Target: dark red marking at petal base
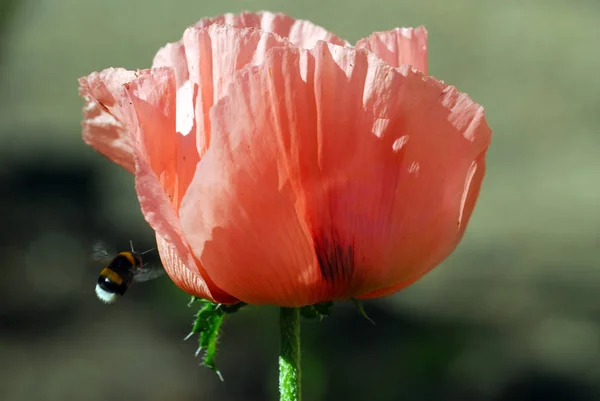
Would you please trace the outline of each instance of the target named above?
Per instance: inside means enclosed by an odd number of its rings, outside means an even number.
[[[344,282],[352,275],[355,266],[354,249],[354,244],[346,245],[341,242],[334,231],[329,233],[322,233],[314,238],[314,246],[316,255],[318,260],[321,273],[325,281],[338,284]]]

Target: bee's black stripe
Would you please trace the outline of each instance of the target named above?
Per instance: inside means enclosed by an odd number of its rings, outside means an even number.
[[[134,276],[134,270],[142,265],[141,257],[137,254],[132,252],[121,252],[111,261],[109,265],[104,268],[98,279],[98,285],[100,288],[108,293],[113,294],[123,295],[132,283]]]
[[[137,258],[138,259],[134,253],[128,251],[126,252],[122,252],[117,255],[116,259],[122,257],[120,258],[124,258],[130,263],[128,264],[134,265],[134,266],[138,264]]]
[[[109,293],[114,294],[124,295],[124,294],[128,288],[128,283],[124,282],[119,284],[109,279],[108,277],[100,276],[97,283],[100,288]]]

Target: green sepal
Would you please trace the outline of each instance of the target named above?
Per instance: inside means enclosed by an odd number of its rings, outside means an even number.
[[[223,378],[216,366],[215,361],[219,331],[226,315],[233,313],[240,309],[246,303],[240,303],[232,305],[225,305],[216,303],[196,297],[193,297],[187,306],[191,306],[195,302],[199,303],[200,307],[195,316],[195,319],[192,325],[192,330],[184,340],[187,340],[195,334],[197,334],[199,339],[199,346],[196,352],[196,357],[204,350],[202,361],[203,365],[212,370],[217,374],[222,382]]]
[[[366,319],[374,325],[375,325],[375,323],[367,314],[364,308],[360,302],[360,301],[354,298],[351,298],[351,299],[355,306],[359,315]]]
[[[334,306],[333,301],[324,302],[317,304],[301,307],[300,311],[301,315],[305,318],[311,319],[315,319],[317,318],[321,320],[331,314]]]
[[[191,307],[191,306],[195,301],[201,299],[195,296],[191,296],[191,298],[187,306],[190,307]]]

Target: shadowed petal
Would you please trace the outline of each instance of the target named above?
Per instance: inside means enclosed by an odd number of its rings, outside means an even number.
[[[482,152],[480,156],[473,162],[465,178],[465,183],[464,190],[462,195],[458,221],[457,220],[458,233],[456,239],[456,245],[462,238],[475,206],[485,172],[485,152]],[[362,299],[377,298],[387,296],[399,291],[411,285],[418,280],[429,271],[428,265],[423,267],[425,268],[416,271],[404,280],[391,286],[356,297]]]
[[[197,267],[200,264],[194,259],[192,254],[185,248],[183,243],[179,241],[171,242],[166,240],[158,234],[156,234],[157,246],[162,263],[167,273],[173,282],[182,290],[191,295],[201,298],[210,300],[214,302],[226,304],[233,304],[239,302],[237,299],[222,291],[207,277],[199,274]]]
[[[461,240],[473,210],[480,191],[481,184],[485,173],[485,154],[482,153],[478,160],[474,161],[471,168],[467,174],[464,191],[462,195],[460,212],[457,224],[459,233],[456,238],[456,244]],[[429,267],[426,265],[421,269],[416,271],[411,275],[405,279],[391,286],[362,295],[356,298],[364,299],[377,298],[393,294],[413,284],[429,271]]]

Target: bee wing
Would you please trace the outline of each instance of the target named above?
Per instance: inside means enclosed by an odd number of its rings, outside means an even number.
[[[93,247],[92,255],[92,259],[95,261],[107,262],[111,260],[116,255],[116,251],[111,247],[107,245],[104,241],[96,241]]]
[[[157,278],[165,274],[165,271],[163,267],[159,265],[152,265],[150,266],[144,266],[139,268],[135,270],[133,280],[135,282],[143,282],[152,280]]]

